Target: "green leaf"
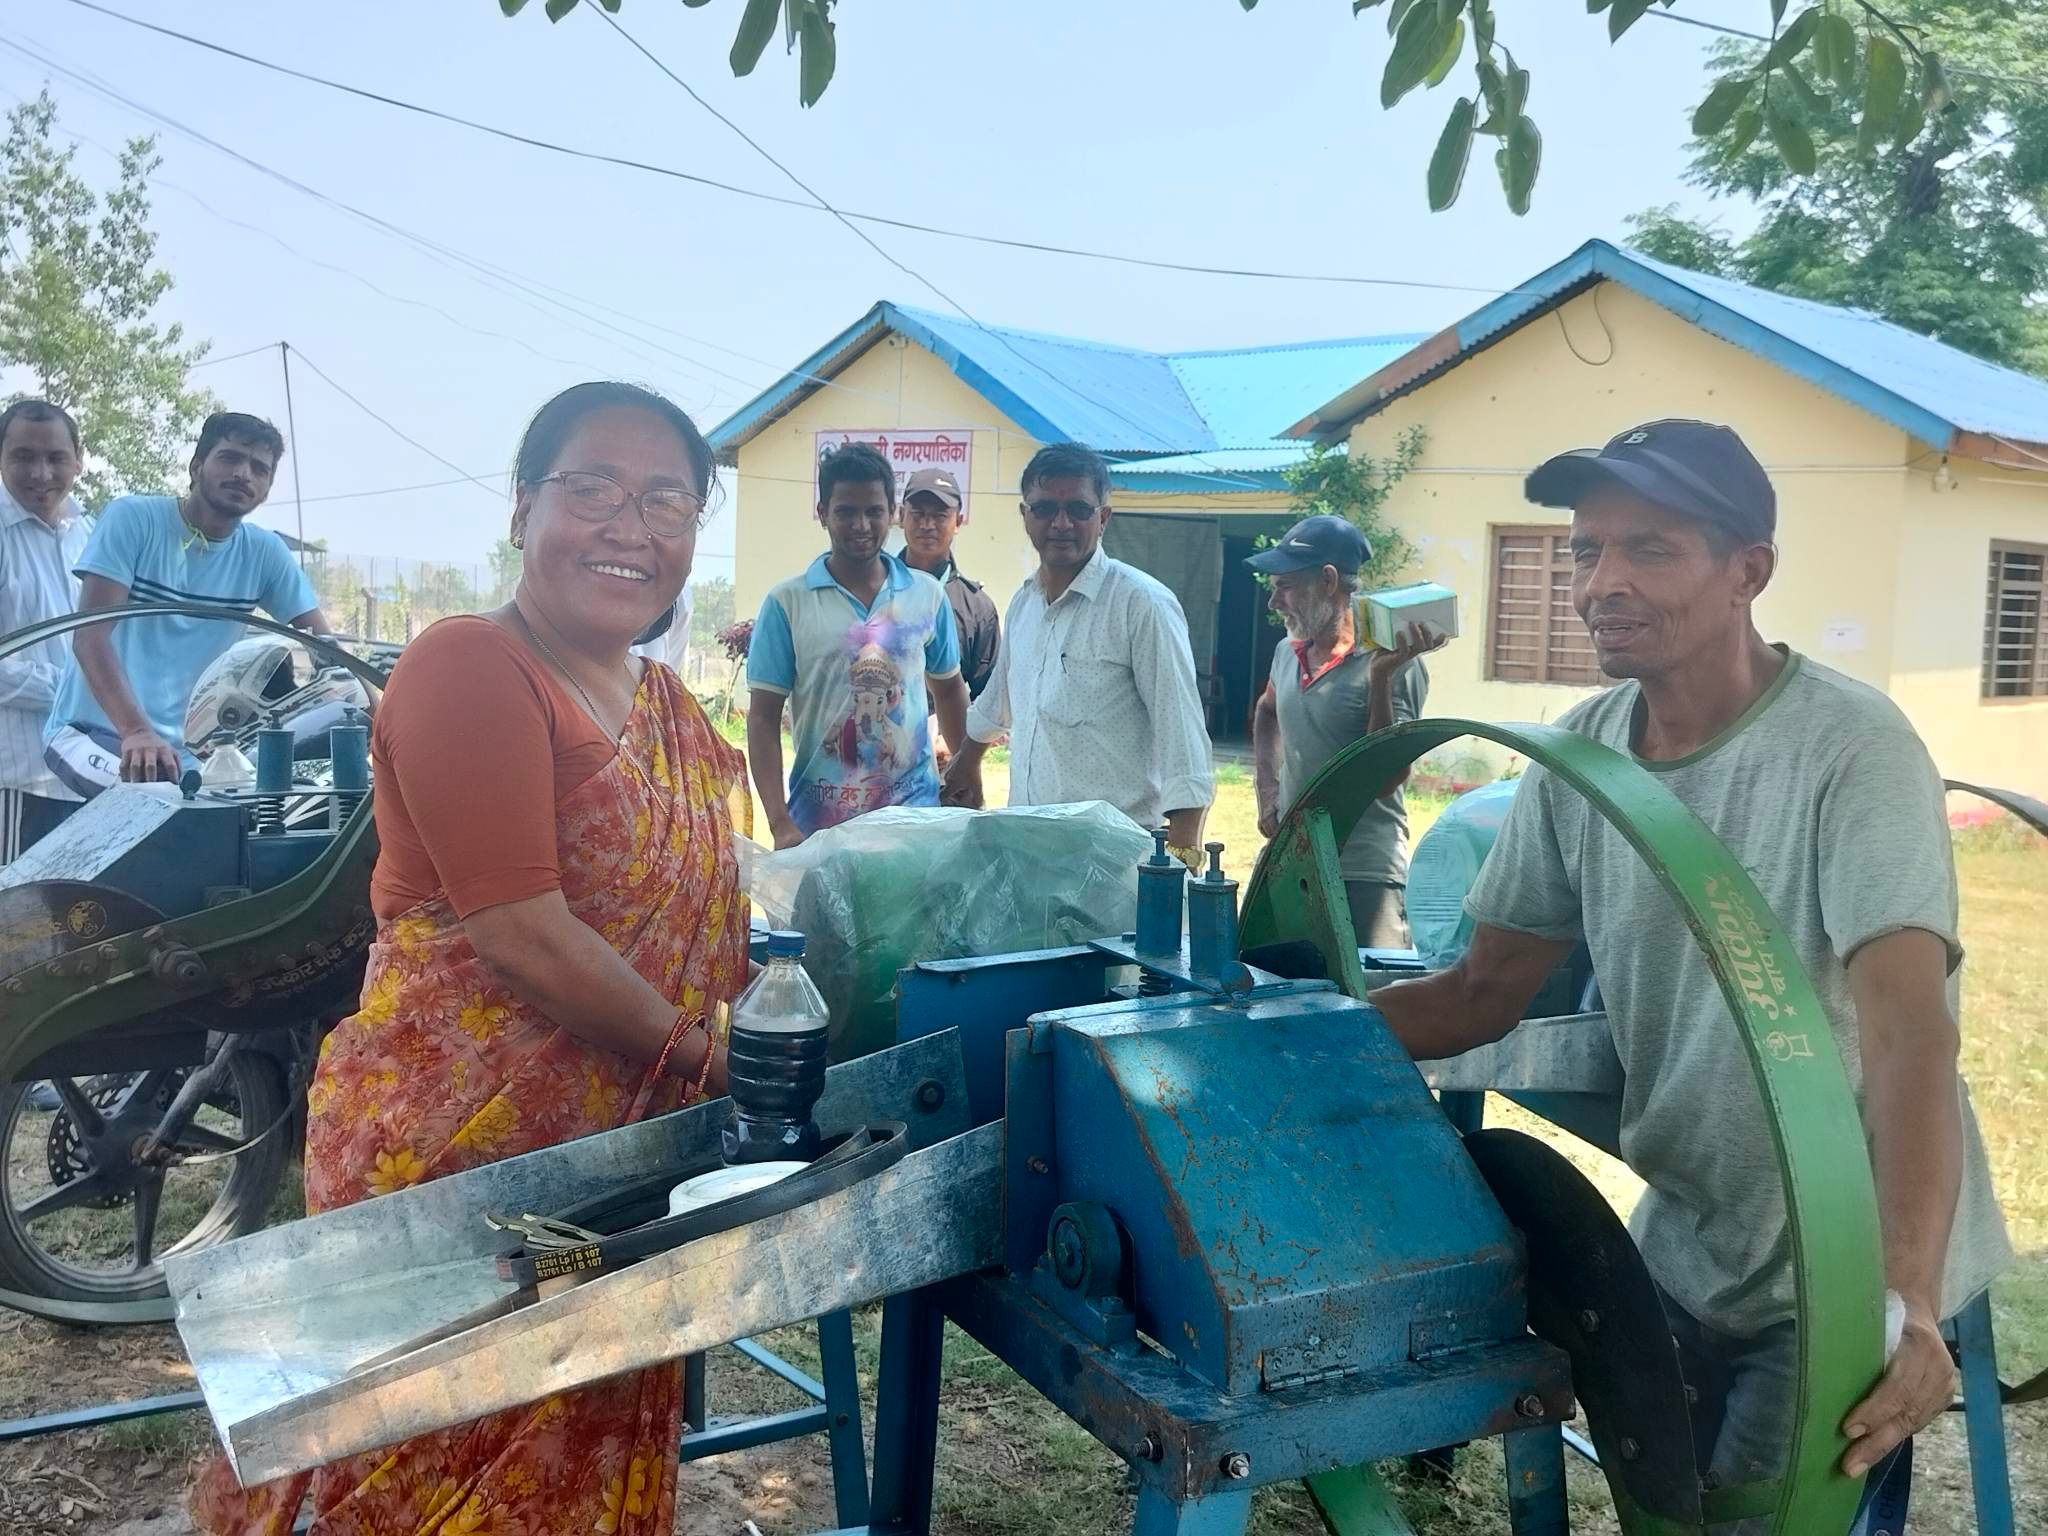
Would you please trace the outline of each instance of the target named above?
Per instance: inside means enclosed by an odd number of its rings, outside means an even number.
[[[599,0],[599,2],[605,9],[608,13],[617,14],[620,8],[621,0]]]
[[[1825,113],[1827,106],[1796,64],[1787,64],[1778,71],[1779,78],[1791,86],[1807,111],[1817,117]]]
[[[835,30],[820,0],[813,0],[801,11],[799,19],[799,64],[801,105],[807,108],[815,105],[831,82],[836,64],[836,47]]]
[[[1427,176],[1429,205],[1432,211],[1441,211],[1451,206],[1458,196],[1469,160],[1474,132],[1476,105],[1471,99],[1461,97],[1452,110],[1429,162]]]
[[[1801,175],[1813,175],[1817,165],[1816,150],[1811,136],[1798,120],[1781,95],[1772,101],[1768,113],[1768,125],[1773,142],[1789,168]]]
[[[1922,101],[1926,112],[1930,114],[1940,113],[1948,107],[1952,99],[1952,93],[1945,69],[1938,55],[1929,51],[1922,57],[1923,77]]]
[[[1719,81],[1696,111],[1692,120],[1692,132],[1697,137],[1711,137],[1725,127],[1746,100],[1756,84],[1754,77],[1738,77]]]
[[[1506,90],[1506,109],[1510,117],[1519,117],[1523,115],[1529,92],[1530,82],[1530,72],[1514,65],[1512,54],[1508,52],[1507,57],[1509,65]]]
[[[549,22],[559,22],[576,8],[580,0],[546,0],[544,11]]]
[[[516,16],[525,6],[528,0],[499,0],[501,12],[506,17]]]
[[[1750,108],[1739,112],[1734,119],[1732,131],[1725,153],[1727,159],[1731,161],[1739,157],[1753,142],[1761,131],[1763,119],[1760,110]]]
[[[1506,97],[1506,81],[1502,71],[1489,59],[1483,56],[1477,61],[1476,70],[1482,97],[1491,112],[1498,114],[1503,111]]]
[[[1465,36],[1465,24],[1462,17],[1454,17],[1446,33],[1443,51],[1425,78],[1426,85],[1432,89],[1441,84],[1455,65],[1462,52]]]
[[[1390,108],[1424,80],[1434,66],[1441,49],[1440,30],[1434,5],[1426,3],[1412,4],[1402,22],[1383,74],[1380,93],[1383,107]]]
[[[1893,147],[1902,148],[1916,140],[1925,126],[1926,112],[1921,100],[1916,97],[1908,97],[1903,105],[1893,133]]]
[[[1253,11],[1257,7],[1258,0],[1240,0],[1240,4],[1242,9],[1247,12]]]
[[[757,64],[774,32],[782,9],[781,0],[746,0],[746,5],[729,59],[733,74],[742,77],[749,75]]]
[[[1862,119],[1859,131],[1859,151],[1868,155],[1895,125],[1904,93],[1905,73],[1903,58],[1895,43],[1883,36],[1871,36],[1868,47],[1868,70]]]
[[[1388,32],[1390,36],[1396,36],[1409,11],[1413,8],[1416,0],[1393,0],[1387,19]]]
[[[1767,51],[1761,69],[1766,72],[1794,58],[1805,49],[1814,36],[1822,13],[1817,7],[1802,12],[1791,25],[1782,31]]]
[[[1464,0],[1435,0],[1438,16],[1439,27],[1447,27],[1461,16],[1464,8]]]
[[[1854,27],[1847,19],[1838,15],[1828,15],[1821,20],[1816,36],[1816,53],[1825,47],[1827,61],[1825,66],[1816,65],[1843,93],[1853,88],[1858,70],[1858,40]]]
[[[1515,121],[1495,158],[1510,210],[1519,216],[1527,213],[1541,161],[1541,136],[1532,119],[1522,116]]]
[[[1385,0],[1353,0],[1354,17],[1383,3]]]
[[[1773,25],[1777,26],[1781,22],[1789,0],[1771,0],[1771,12]]]
[[[1587,10],[1589,14],[1598,14],[1606,9],[1611,0],[1587,0]]]
[[[1617,41],[1638,20],[1650,9],[1655,0],[1613,0],[1608,10],[1610,41]]]
[[[1495,40],[1496,20],[1488,0],[1473,0],[1472,13],[1474,36],[1478,51],[1482,54],[1491,49]]]

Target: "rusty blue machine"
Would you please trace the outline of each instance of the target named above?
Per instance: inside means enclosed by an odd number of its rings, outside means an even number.
[[[248,1484],[800,1321],[884,1303],[871,1483],[863,1460],[849,1349],[826,1357],[840,1524],[846,1533],[930,1531],[945,1323],[971,1335],[1131,1467],[1140,1534],[1242,1532],[1256,1488],[1304,1478],[1329,1529],[1360,1536],[1408,1529],[1373,1462],[1499,1436],[1516,1536],[1566,1532],[1563,1424],[1582,1405],[1626,1533],[1663,1536],[1754,1513],[1782,1536],[1849,1529],[1862,1489],[1838,1472],[1840,1415],[1877,1375],[1882,1344],[1875,1205],[1853,1102],[1825,1034],[1787,1052],[1742,977],[1764,955],[1802,1008],[1807,986],[1740,865],[1640,768],[1594,744],[1556,732],[1429,721],[1371,738],[1335,763],[1292,810],[1243,895],[1217,862],[1193,880],[1160,850],[1144,863],[1132,931],[1065,948],[926,963],[900,976],[897,1045],[825,1072],[813,1113],[826,1153],[782,1184],[681,1216],[649,1208],[671,1186],[720,1163],[724,1100],[435,1181],[168,1261],[179,1326],[221,1441]],[[1392,766],[1474,730],[1510,742],[1619,819],[1690,920],[1758,1067],[1792,1214],[1802,1339],[1801,1382],[1783,1477],[1737,1488],[1706,1487],[1694,1459],[1684,1393],[1654,1290],[1622,1225],[1588,1183],[1540,1141],[1449,1115],[1364,996],[1383,970],[1411,962],[1356,947],[1335,851]],[[1597,1127],[1596,1082],[1538,1071],[1558,1117]],[[1548,1021],[1538,1056],[1589,1048],[1603,1023]],[[1550,1012],[1569,1013],[1579,978],[1563,977]]]

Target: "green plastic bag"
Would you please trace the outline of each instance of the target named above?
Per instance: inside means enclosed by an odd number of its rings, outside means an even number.
[[[887,807],[815,834],[793,850],[754,853],[748,860],[748,892],[769,926],[795,928],[807,936],[804,963],[831,1014],[831,1060],[840,1063],[894,1044],[896,973],[919,962],[1062,946],[1129,931],[1134,923],[1138,862],[1151,851],[1151,838],[1125,815],[1102,802],[975,812],[948,808]]]

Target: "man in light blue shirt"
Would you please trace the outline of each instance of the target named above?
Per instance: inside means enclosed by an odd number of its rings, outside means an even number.
[[[205,421],[190,467],[190,491],[182,498],[140,495],[118,498],[102,512],[78,566],[81,612],[135,604],[208,603],[250,612],[259,607],[297,628],[325,634],[329,628],[309,582],[277,534],[244,521],[266,499],[285,448],[281,434],[267,420],[238,413],[215,413]],[[45,731],[45,759],[69,787],[88,798],[118,780],[175,782],[189,758],[183,752],[184,716],[202,672],[242,635],[240,626],[213,620],[167,616],[107,622],[80,630]]]
[[[949,750],[964,742],[967,699],[953,614],[944,590],[934,578],[883,552],[882,543],[895,514],[894,474],[885,458],[867,444],[849,443],[820,463],[818,516],[826,528],[831,550],[770,592],[755,623],[748,655],[748,758],[776,848],[792,847],[813,832],[885,805],[937,805],[939,786],[930,722],[933,707]],[[794,764],[785,788],[781,731],[786,702],[791,712]]]

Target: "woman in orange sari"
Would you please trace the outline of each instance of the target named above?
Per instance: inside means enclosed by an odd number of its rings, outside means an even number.
[[[723,1087],[724,1050],[708,1022],[745,982],[747,923],[731,842],[745,770],[671,670],[628,655],[632,641],[674,604],[689,571],[712,474],[712,453],[687,415],[659,396],[624,384],[592,383],[565,390],[535,416],[518,453],[511,540],[526,553],[514,602],[491,614],[442,620],[412,642],[394,672],[372,731],[380,851],[371,892],[378,923],[360,1007],[327,1038],[309,1098],[305,1193],[314,1213],[672,1110]],[[680,1367],[670,1363],[244,1491],[221,1461],[208,1467],[190,1503],[200,1530],[237,1536],[286,1536],[309,1491],[322,1536],[670,1536],[681,1409]]]

